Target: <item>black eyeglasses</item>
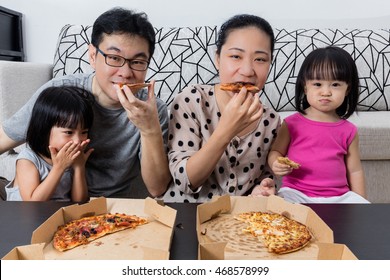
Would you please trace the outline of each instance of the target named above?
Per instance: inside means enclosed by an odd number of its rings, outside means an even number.
[[[105,63],[110,66],[115,67],[121,67],[127,62],[129,67],[133,70],[138,71],[146,71],[148,68],[149,63],[147,60],[135,59],[127,59],[123,57],[118,55],[108,54],[105,53],[97,47],[96,46],[97,51],[103,55],[105,59]]]

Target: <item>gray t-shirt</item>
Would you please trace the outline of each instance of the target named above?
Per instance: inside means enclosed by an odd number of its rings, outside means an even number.
[[[91,140],[90,147],[95,148],[87,162],[87,181],[90,196],[121,197],[146,197],[148,193],[141,178],[140,171],[141,144],[139,130],[134,124],[130,122],[124,109],[110,109],[104,108],[96,102],[94,104],[94,124],[90,130],[89,137]],[[71,85],[81,87],[92,92],[92,84],[94,73],[90,74],[81,74],[69,75],[54,79],[43,85],[21,109],[10,118],[3,123],[3,129],[8,136],[15,141],[25,141],[26,132],[35,100],[44,89],[51,86]],[[157,98],[157,106],[161,128],[163,133],[164,143],[167,144],[168,126],[168,116],[166,104],[161,100]],[[147,91],[144,89],[139,91],[138,98],[142,100],[147,100]]]
[[[71,201],[71,189],[73,182],[72,180],[73,176],[73,172],[71,168],[67,168],[62,177],[50,199],[50,200],[65,201]],[[40,176],[40,180],[41,182],[47,177],[53,167],[45,161],[42,158],[32,151],[30,147],[27,147],[21,151],[16,160],[22,159],[26,159],[30,161],[34,164],[37,169]],[[14,181],[11,181],[5,188],[7,195],[7,201],[22,201],[22,198],[20,194],[19,186],[14,185]]]

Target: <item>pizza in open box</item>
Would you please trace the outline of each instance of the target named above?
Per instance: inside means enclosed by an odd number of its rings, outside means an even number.
[[[108,234],[127,229],[136,227],[147,223],[147,219],[133,215],[119,214],[120,213],[113,214],[109,213],[104,215],[91,216],[71,221],[63,225],[59,226],[53,238],[53,247],[60,251],[65,251],[90,242]]]
[[[278,254],[283,254],[296,251],[306,246],[310,241],[312,237],[308,228],[304,225],[294,220],[288,218],[280,214],[275,213],[257,212],[246,212],[235,215],[235,219],[245,222],[248,226],[242,230],[259,238],[263,242],[270,252]]]

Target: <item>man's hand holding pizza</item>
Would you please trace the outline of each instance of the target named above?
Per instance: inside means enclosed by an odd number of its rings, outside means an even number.
[[[141,134],[146,134],[146,135],[158,133],[161,134],[161,132],[157,108],[156,102],[156,98],[154,94],[154,80],[148,86],[148,99],[145,101],[139,99],[135,96],[136,92],[132,92],[132,90],[126,85],[122,87],[116,85],[117,92],[119,100],[125,110],[130,121],[140,130]]]

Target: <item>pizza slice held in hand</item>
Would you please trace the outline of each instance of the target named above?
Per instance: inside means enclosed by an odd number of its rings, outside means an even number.
[[[224,84],[220,84],[220,89],[224,91],[230,91],[235,93],[239,93],[241,91],[242,87],[244,87],[248,90],[247,91],[254,94],[260,91],[260,89],[256,86],[252,84],[248,83],[222,83]]]
[[[277,159],[279,163],[285,164],[289,166],[294,169],[298,169],[300,166],[300,164],[293,161],[286,157],[278,157]]]
[[[120,83],[119,85],[121,89],[122,89],[124,85],[128,86],[131,90],[131,91],[135,93],[136,92],[142,88],[147,87],[151,84],[149,83],[142,83],[126,84],[122,84]]]

